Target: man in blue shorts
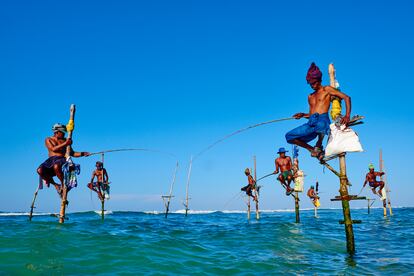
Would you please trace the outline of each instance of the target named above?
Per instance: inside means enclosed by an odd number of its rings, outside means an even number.
[[[288,143],[300,146],[310,151],[312,156],[318,158],[321,162],[324,156],[324,152],[322,146],[324,136],[329,133],[330,120],[328,114],[332,98],[337,97],[344,100],[346,105],[346,115],[342,118],[341,123],[346,125],[349,123],[351,111],[351,98],[338,90],[330,86],[322,86],[322,73],[316,65],[312,62],[307,74],[306,79],[314,91],[308,97],[309,109],[309,113],[296,113],[293,117],[297,119],[303,118],[307,118],[308,122],[290,131],[286,135],[286,139]],[[318,137],[318,141],[314,147],[308,144],[308,143]]]

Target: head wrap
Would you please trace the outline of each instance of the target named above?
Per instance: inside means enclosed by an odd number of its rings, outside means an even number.
[[[57,123],[53,125],[52,130],[54,133],[59,131],[64,133],[67,132],[66,126],[62,124],[58,123]]]
[[[249,168],[246,168],[245,171],[246,174],[250,174],[250,172]]]
[[[368,167],[370,169],[374,169],[375,168],[373,164],[371,162]]]
[[[316,66],[314,62],[312,62],[312,63],[308,70],[307,74],[306,79],[309,84],[313,83],[317,81],[321,82],[322,80],[322,73],[318,67]]]
[[[102,165],[104,164],[100,161],[96,161],[96,165]]]

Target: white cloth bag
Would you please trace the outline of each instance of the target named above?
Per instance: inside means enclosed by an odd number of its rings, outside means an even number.
[[[325,156],[328,157],[339,154],[345,152],[361,152],[363,151],[361,143],[360,143],[358,135],[350,128],[342,125],[338,128],[333,122],[330,126],[331,131],[329,136],[327,145],[325,151]]]

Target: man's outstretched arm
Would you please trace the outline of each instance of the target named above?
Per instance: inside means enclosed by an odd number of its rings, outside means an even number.
[[[351,99],[349,96],[334,88],[329,86],[325,87],[331,96],[335,96],[339,98],[344,100],[346,105],[346,113],[344,117],[342,118],[341,123],[346,125],[348,124],[350,120],[351,110]]]

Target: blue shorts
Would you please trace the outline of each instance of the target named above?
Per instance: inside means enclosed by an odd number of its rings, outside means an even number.
[[[285,136],[288,143],[292,144],[292,141],[296,139],[306,142],[309,142],[313,140],[320,134],[329,134],[330,130],[330,121],[328,113],[318,114],[320,113],[313,113],[309,118],[307,123],[296,128],[288,132]]]

